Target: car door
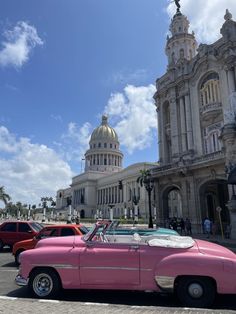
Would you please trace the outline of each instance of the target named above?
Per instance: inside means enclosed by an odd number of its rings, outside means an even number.
[[[89,242],[85,248],[81,250],[80,259],[80,269],[79,267],[81,284],[92,285],[123,285],[135,286],[140,284],[140,249],[138,244],[118,243],[106,243],[97,241],[99,242]]]
[[[16,241],[20,241],[33,238],[34,234],[34,233],[29,224],[25,222],[18,222],[18,240]]]
[[[73,229],[69,227],[62,227],[61,230],[60,236],[68,236],[75,235],[75,233],[74,229]]]
[[[16,242],[17,242],[18,237],[17,234],[17,222],[8,222],[4,224],[1,229],[1,238],[4,244],[8,245],[12,245]]]

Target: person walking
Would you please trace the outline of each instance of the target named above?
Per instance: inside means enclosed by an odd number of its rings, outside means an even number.
[[[183,218],[181,218],[180,223],[180,229],[181,235],[185,234],[184,235],[186,234],[185,229],[185,223]]]
[[[187,235],[192,235],[191,224],[191,222],[189,218],[186,218],[185,223],[186,231]]]
[[[209,238],[211,230],[211,222],[207,216],[204,221],[204,232],[207,236],[207,238]]]

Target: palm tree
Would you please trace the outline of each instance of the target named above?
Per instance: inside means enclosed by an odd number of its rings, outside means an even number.
[[[8,202],[8,200],[9,202],[11,198],[6,192],[5,194],[5,190],[4,186],[1,186],[0,189],[0,200],[3,201],[6,206]]]
[[[148,170],[143,169],[145,170],[140,170],[140,174],[141,174],[137,179],[137,183],[139,183],[142,188],[143,185],[148,193],[149,211],[149,223],[148,227],[151,228],[153,228],[152,212],[151,205],[151,192],[154,186],[154,184],[153,179],[152,179],[150,170],[146,169]]]

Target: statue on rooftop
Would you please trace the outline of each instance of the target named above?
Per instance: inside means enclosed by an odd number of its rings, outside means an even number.
[[[177,7],[177,12],[181,11],[180,10],[180,3],[179,5],[180,0],[174,0],[175,3]]]

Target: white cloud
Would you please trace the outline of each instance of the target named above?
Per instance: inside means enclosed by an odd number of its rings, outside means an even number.
[[[120,143],[127,149],[128,153],[132,154],[136,150],[142,150],[148,147],[152,144],[157,131],[157,118],[154,104],[153,103],[153,97],[155,90],[155,86],[151,84],[148,86],[141,86],[137,87],[130,85],[126,86],[123,93],[112,94],[105,109],[105,113],[109,116],[111,121],[113,121],[115,125],[113,125],[118,134]]]
[[[81,162],[81,161],[84,157],[85,152],[88,148],[90,137],[92,131],[92,127],[89,122],[85,122],[80,128],[76,123],[72,122],[71,121],[68,125],[67,132],[62,135],[61,140],[62,138],[62,143],[57,143],[57,145],[62,156],[68,161],[74,161]]]
[[[199,43],[212,43],[221,37],[220,29],[224,22],[224,15],[227,8],[233,15],[234,21],[236,18],[236,9],[235,0],[207,0],[181,0],[180,4],[182,13],[187,16],[190,22],[191,30],[193,30]],[[176,7],[173,2],[168,5],[167,11],[171,19],[176,10]]]
[[[55,197],[56,192],[59,188],[66,187],[71,183],[71,178],[73,175],[69,165],[58,156],[55,151],[44,145],[34,144],[27,138],[18,138],[13,134],[10,133],[8,129],[2,126],[0,129],[0,186],[5,186],[5,190],[12,198],[13,202],[20,201],[24,203],[37,204],[39,203],[42,196],[51,196]]]
[[[23,64],[27,62],[30,54],[33,48],[38,45],[43,45],[42,39],[38,36],[36,28],[23,21],[19,21],[16,25],[13,30],[5,31],[4,35],[6,39],[2,44],[2,48],[0,51],[0,66],[13,66],[19,68],[23,66]]]

